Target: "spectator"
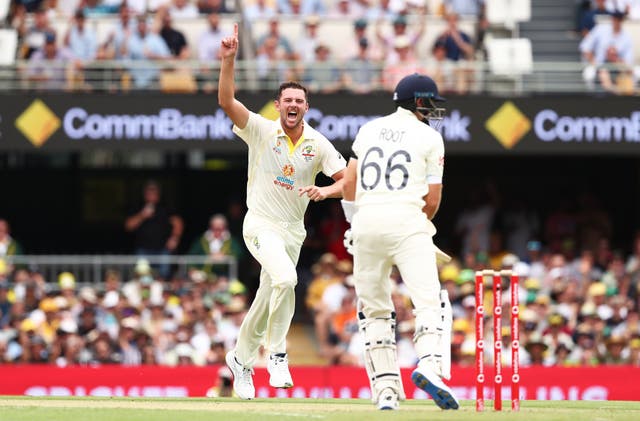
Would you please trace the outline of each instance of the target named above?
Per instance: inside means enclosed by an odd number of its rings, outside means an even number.
[[[280,33],[278,18],[273,18],[269,20],[269,28],[266,34],[262,35],[257,42],[258,53],[259,55],[266,41],[269,39],[272,44],[274,39],[276,43],[275,48],[282,52],[277,55],[281,55],[284,60],[292,60],[297,58],[289,40]],[[267,48],[273,48],[271,45]]]
[[[77,61],[71,52],[65,48],[59,48],[56,43],[56,37],[55,33],[47,33],[45,39],[45,45],[31,55],[27,72],[28,80],[35,82],[35,88],[47,90],[72,89],[75,73],[82,68],[81,63]]]
[[[197,4],[198,8],[200,14],[208,14],[215,13],[219,14],[233,12],[234,10],[233,8],[229,9],[227,7],[227,2],[224,0],[197,0]]]
[[[327,94],[339,91],[343,87],[342,76],[340,70],[331,58],[331,51],[328,46],[322,44],[318,44],[315,49],[315,58],[313,62],[307,66],[304,72],[303,77],[304,82],[307,86],[310,92]]]
[[[171,14],[164,7],[157,12],[156,18],[161,24],[160,35],[164,40],[172,55],[177,58],[183,60],[190,58],[190,50],[185,37],[183,33],[173,27]]]
[[[365,9],[355,0],[336,0],[332,7],[326,13],[327,17],[334,18],[350,19],[352,20],[364,17]]]
[[[221,214],[215,214],[210,219],[208,228],[192,245],[190,249],[189,254],[195,255],[208,256],[214,261],[227,257],[234,257],[238,262],[243,256],[244,250],[239,240],[232,236],[228,229],[227,218]],[[205,265],[202,269],[205,273],[220,276],[228,276],[229,272],[229,268],[227,264],[220,264],[210,263]]]
[[[392,0],[380,0],[375,4],[370,6],[365,14],[364,18],[369,21],[380,21],[393,22],[398,16],[401,9],[396,5],[400,3]]]
[[[4,218],[0,218],[0,261],[4,261],[5,258],[8,257],[22,254],[23,253],[21,245],[11,236],[11,229],[8,221]],[[11,267],[6,267],[7,271],[10,271]]]
[[[199,14],[198,7],[189,0],[173,0],[169,9],[169,13],[172,19],[176,20],[185,19],[193,19],[198,18]]]
[[[75,14],[72,25],[69,28],[65,36],[64,42],[64,46],[68,48],[74,56],[85,64],[96,59],[98,46],[96,33],[92,26],[86,26],[86,20],[85,13],[82,9],[78,9]]]
[[[484,15],[485,0],[444,0],[444,5],[446,14],[453,13],[461,16],[470,17],[478,17]]]
[[[416,73],[424,73],[423,69],[412,53],[412,47],[411,40],[405,35],[395,37],[394,44],[394,60],[388,60],[383,69],[382,74],[382,83],[385,90],[392,92],[402,78],[409,74]]]
[[[610,14],[608,9],[606,7],[606,0],[595,0],[595,7],[590,0],[582,1],[582,8],[579,19],[578,31],[583,38],[596,26],[598,16],[607,16]]]
[[[277,35],[271,34],[266,37],[257,52],[257,75],[260,82],[266,86],[278,84],[282,80],[291,80],[296,79],[296,69],[292,69],[288,64],[288,58],[292,57],[287,53],[285,48],[281,47],[281,39]]]
[[[19,7],[21,6],[27,13],[31,13],[36,12],[41,9],[44,2],[44,0],[15,0],[14,3]]]
[[[117,60],[125,58],[125,53],[127,49],[127,45],[129,38],[135,34],[136,30],[136,20],[132,18],[132,10],[126,4],[122,4],[119,10],[118,20],[108,32],[108,34],[104,42],[99,47],[98,57],[102,59],[115,59]]]
[[[258,19],[272,19],[276,18],[277,14],[276,8],[272,4],[266,0],[256,0],[244,5],[244,16],[245,20],[249,23],[253,22]]]
[[[280,14],[290,15],[295,14],[306,17],[310,15],[325,15],[327,11],[325,6],[322,0],[277,0],[277,9]]]
[[[345,88],[349,91],[358,94],[365,94],[377,89],[380,83],[379,78],[379,72],[377,66],[373,63],[374,59],[371,56],[369,43],[368,39],[363,37],[358,42],[358,51],[356,55],[344,65],[344,80]]]
[[[20,39],[22,40],[19,53],[19,57],[23,59],[30,59],[32,54],[36,51],[43,49],[46,43],[47,34],[56,34],[51,26],[44,8],[37,8],[33,14],[33,20],[30,27],[26,28],[27,22],[27,17],[26,13],[18,13],[14,21],[13,26],[17,29]]]
[[[110,14],[117,13],[120,6],[123,0],[82,0],[79,7],[83,10],[87,17],[98,17]]]
[[[617,95],[633,95],[635,90],[634,83],[633,69],[627,65],[619,54],[617,49],[613,46],[609,46],[606,51],[606,56],[604,64],[597,71],[597,76],[600,86],[607,92]]]
[[[135,242],[134,249],[137,256],[152,255],[169,255],[177,250],[183,231],[183,220],[174,210],[161,203],[161,193],[159,184],[154,181],[149,181],[144,185],[143,196],[143,206],[132,212],[125,222],[125,229],[135,234]],[[164,279],[169,278],[169,264],[162,264],[159,268],[159,273]],[[142,18],[139,22],[139,26],[145,27],[146,22]],[[150,43],[144,38],[145,46],[149,49]]]
[[[413,61],[416,60],[416,52],[415,47],[423,35],[425,28],[425,20],[423,15],[419,20],[419,24],[418,29],[414,32],[407,32],[407,17],[399,14],[393,22],[393,29],[391,34],[385,35],[382,30],[380,20],[376,26],[376,37],[383,46],[385,60],[385,64],[389,66],[394,66],[401,60],[398,48],[406,48],[404,47],[398,47],[398,43],[405,44],[407,49],[402,51],[404,60],[409,59]],[[408,72],[402,76],[412,73]]]
[[[455,81],[455,91],[459,93],[466,93],[469,89],[473,76],[473,68],[466,65],[466,62],[474,59],[474,47],[470,36],[458,28],[458,15],[454,13],[450,13],[444,18],[447,22],[447,29],[439,35],[435,42],[434,47],[438,46],[444,49],[446,60],[453,64],[453,70]]]
[[[625,15],[621,12],[614,12],[612,16],[611,22],[599,24],[594,27],[580,43],[579,48],[586,65],[585,69],[583,73],[583,78],[588,85],[593,88],[597,73],[597,68],[601,66],[606,62],[607,56],[607,48],[614,47],[621,63],[623,63],[630,67],[633,66],[633,53],[634,49],[632,37],[626,32],[622,26]]]
[[[320,22],[320,18],[316,15],[309,15],[304,20],[304,27],[302,36],[298,38],[295,47],[296,55],[299,57],[303,64],[309,64],[315,60],[315,49],[320,44],[320,40],[318,36],[318,29]]]

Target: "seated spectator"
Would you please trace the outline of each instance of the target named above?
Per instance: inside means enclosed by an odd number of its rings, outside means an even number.
[[[217,14],[233,12],[236,9],[231,9],[227,8],[227,3],[223,0],[197,0],[197,6],[200,14],[219,13]]]
[[[232,236],[228,229],[227,220],[225,216],[221,214],[215,214],[210,219],[208,228],[191,246],[189,253],[193,255],[208,256],[214,261],[227,257],[235,257],[238,261],[242,258],[244,251],[240,241]],[[229,268],[227,264],[217,264],[209,263],[201,269],[206,273],[221,276],[227,276],[229,272]]]
[[[355,19],[362,18],[365,14],[366,10],[355,0],[336,0],[332,7],[327,11],[326,15],[331,18],[338,18]]]
[[[599,84],[606,91],[618,95],[631,95],[635,92],[634,83],[633,70],[620,56],[617,49],[613,46],[607,48],[605,61],[598,71],[597,75]]]
[[[484,14],[485,4],[485,0],[444,0],[444,7],[446,13],[455,13],[462,16],[478,17]]]
[[[382,71],[382,79],[383,89],[392,92],[402,78],[409,74],[416,73],[424,73],[424,71],[419,63],[411,53],[411,43],[408,37],[404,36],[399,36],[395,39],[394,48],[397,59],[391,64],[385,64],[385,65]]]
[[[339,69],[331,58],[331,51],[327,45],[320,44],[314,49],[315,55],[314,61],[307,66],[303,75],[303,79],[310,92],[329,93],[334,93],[341,89],[343,85],[341,73]]]
[[[297,40],[295,47],[296,54],[304,64],[312,62],[315,60],[315,50],[320,42],[318,35],[318,29],[320,22],[318,15],[310,15],[304,19],[304,25],[303,34]]]
[[[76,60],[72,53],[67,48],[59,48],[56,43],[56,37],[55,33],[47,33],[45,37],[45,45],[30,56],[27,72],[27,76],[29,80],[35,82],[35,88],[48,90],[69,89],[72,87],[75,73],[82,67],[80,62]]]
[[[367,34],[368,20],[361,18],[354,21],[353,32],[348,44],[343,46],[338,53],[339,55],[339,59],[343,61],[347,61],[359,55],[361,51],[361,47],[360,43],[362,39],[367,39],[367,54],[370,60],[380,60],[382,53],[376,45],[373,45],[373,40],[368,37]]]
[[[283,59],[288,60],[294,59],[295,55],[290,42],[285,36],[280,33],[279,24],[279,20],[277,17],[270,19],[269,23],[269,27],[267,33],[262,35],[258,40],[256,44],[259,52],[267,39],[275,39],[276,43],[276,47],[284,53]]]
[[[585,37],[596,25],[597,16],[607,16],[610,14],[608,9],[606,7],[606,0],[595,0],[595,7],[590,0],[582,2],[583,6],[583,9],[579,18],[578,31],[582,37]]]
[[[87,17],[97,17],[117,13],[121,4],[123,0],[82,0],[79,7],[82,9]]]
[[[172,57],[171,52],[164,40],[159,34],[149,29],[149,25],[145,16],[140,16],[136,18],[137,20],[137,26],[136,30],[129,38],[122,56],[135,62],[128,70],[132,74],[135,88],[147,88],[158,81],[160,70],[154,61],[168,60]]]
[[[277,9],[280,14],[297,15],[301,16],[318,15],[325,15],[327,11],[325,6],[322,0],[277,0]]]
[[[22,248],[20,244],[11,236],[11,231],[9,223],[6,219],[0,217],[0,260],[4,261],[5,257],[9,257],[22,254]],[[9,266],[7,268],[9,272],[12,267]]]
[[[171,14],[169,12],[165,7],[157,11],[156,19],[161,23],[160,35],[164,40],[170,51],[173,56],[179,59],[186,59],[190,58],[190,50],[185,37],[183,33],[173,27]]]
[[[45,39],[47,34],[55,32],[51,26],[44,8],[39,8],[34,11],[31,26],[27,27],[27,17],[26,13],[17,13],[12,25],[17,29],[19,37],[22,40],[18,56],[23,59],[29,59],[35,51],[43,48],[45,44]]]
[[[407,53],[413,60],[417,56],[415,48],[425,31],[425,19],[420,18],[418,29],[413,32],[407,32],[407,18],[403,15],[399,15],[393,22],[392,34],[384,34],[379,20],[376,26],[376,37],[383,47],[383,54],[387,65],[395,65],[400,59],[396,50],[396,40],[401,37],[404,44],[406,40],[408,49]]]
[[[82,9],[78,9],[75,14],[73,22],[66,34],[64,41],[64,46],[68,48],[75,57],[85,63],[95,60],[97,53],[97,37],[94,28],[86,25],[86,19],[84,11]]]
[[[276,9],[272,3],[265,0],[255,0],[250,2],[245,2],[243,11],[245,20],[250,23],[258,19],[271,19],[276,17],[277,13]]]
[[[172,19],[193,19],[199,17],[199,12],[198,7],[189,0],[173,0],[169,8],[169,12]]]
[[[138,13],[126,5],[129,3],[121,5],[119,11],[118,20],[109,31],[104,42],[100,45],[97,58],[110,60],[114,59],[118,60],[124,58],[124,52],[129,39],[136,31],[137,24],[133,15]]]
[[[607,56],[607,50],[610,46],[614,47],[622,62],[629,66],[633,66],[633,54],[634,48],[632,39],[628,32],[623,29],[622,25],[625,15],[621,12],[612,13],[612,18],[610,23],[604,23],[596,25],[581,42],[579,48],[583,58],[587,66],[583,73],[583,77],[589,86],[593,88],[597,73],[597,68],[601,66],[605,63]]]
[[[275,35],[268,35],[261,45],[257,52],[257,75],[260,82],[269,85],[279,84],[281,80],[291,80],[296,79],[297,69],[291,68],[288,63],[288,59],[291,57],[282,46],[279,38]]]

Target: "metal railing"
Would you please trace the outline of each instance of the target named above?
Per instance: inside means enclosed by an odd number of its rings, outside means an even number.
[[[218,88],[219,63],[206,63],[195,61],[98,61],[82,66],[71,63],[48,62],[37,64],[19,60],[14,66],[0,67],[0,92],[72,92],[89,93],[96,92],[123,93],[141,91],[154,91],[183,93],[212,92]],[[534,62],[531,73],[494,75],[487,63],[482,61],[439,64],[431,61],[417,63],[429,75],[440,80],[445,92],[462,93],[486,93],[503,95],[535,93],[584,93],[593,92],[595,88],[583,79],[584,64],[574,62]],[[382,61],[369,62],[367,67],[370,77],[364,85],[362,81],[363,64],[352,61],[344,62],[335,61],[305,65],[299,62],[282,61],[267,63],[255,60],[238,60],[236,67],[236,89],[240,91],[275,90],[283,80],[293,79],[300,80],[307,84],[312,92],[325,92],[342,91],[360,93],[392,90],[384,81],[389,75]],[[640,74],[639,69],[635,69],[635,75]]]
[[[71,272],[79,285],[95,285],[103,282],[105,274],[108,270],[117,271],[121,278],[126,281],[134,276],[136,264],[143,257],[133,255],[18,255],[16,256],[6,256],[2,258],[10,268],[24,268],[41,273],[48,283],[56,283],[59,273],[66,272]],[[186,276],[190,268],[200,268],[210,265],[221,265],[226,266],[229,279],[237,279],[238,273],[238,263],[235,257],[229,256],[214,258],[208,256],[188,255],[146,255],[144,257],[153,269],[161,265],[169,265],[173,276]]]

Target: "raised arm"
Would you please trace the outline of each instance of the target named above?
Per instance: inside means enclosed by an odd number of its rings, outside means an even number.
[[[235,97],[234,74],[235,58],[238,48],[238,24],[234,23],[234,35],[222,38],[220,50],[221,62],[218,91],[218,103],[235,125],[241,129],[246,127],[249,117],[249,110],[239,101]]]

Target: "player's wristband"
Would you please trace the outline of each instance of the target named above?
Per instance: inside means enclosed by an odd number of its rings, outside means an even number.
[[[354,201],[349,201],[341,200],[342,207],[346,218],[347,222],[351,223],[352,222],[352,218],[355,212],[355,206]]]

